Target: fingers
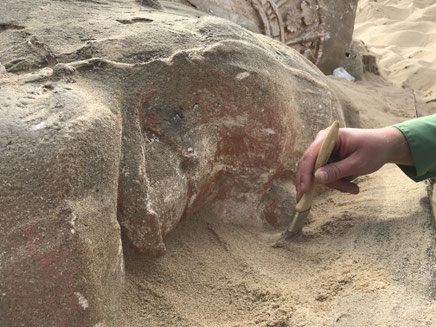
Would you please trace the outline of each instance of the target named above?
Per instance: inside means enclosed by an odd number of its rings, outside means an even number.
[[[315,140],[304,153],[302,157],[298,163],[296,179],[296,189],[297,193],[296,197],[298,202],[303,194],[309,190],[312,184],[313,180],[313,172],[317,156],[321,147],[322,142],[324,138],[325,134],[320,132]]]
[[[347,177],[356,175],[356,159],[353,155],[340,161],[329,164],[318,169],[315,173],[315,177],[317,181],[322,184],[331,184],[342,179]]]
[[[355,179],[352,177],[348,177],[325,185],[327,186],[345,193],[356,194],[357,194],[361,191],[360,190],[357,184],[351,182],[349,181]],[[303,195],[305,193],[301,191],[299,193],[297,190],[297,197],[296,195],[297,204]]]
[[[296,202],[298,203],[302,197],[304,193],[308,192],[307,191],[303,191],[301,188],[297,188],[296,191],[297,191],[296,196]]]

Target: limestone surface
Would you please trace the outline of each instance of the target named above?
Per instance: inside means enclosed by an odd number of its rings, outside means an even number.
[[[335,68],[343,66],[347,63],[352,46],[352,38],[357,6],[357,0],[221,0],[171,0],[173,1],[189,5],[203,12],[230,20],[256,33],[261,33],[281,42],[295,49],[315,64],[326,74],[331,74]]]
[[[0,160],[0,268],[0,326],[87,326],[109,320],[117,306],[117,295],[122,288],[124,267],[119,225],[116,217],[117,199],[117,181],[119,172],[121,123],[121,116],[103,101],[91,87],[84,88],[75,83],[59,81],[52,83],[43,81],[52,70],[47,68],[30,75],[4,74],[0,76],[0,145],[2,149]],[[37,82],[30,82],[35,78],[42,78]]]
[[[250,32],[231,22],[176,6],[161,10],[152,9],[132,0],[112,2],[40,0],[37,5],[11,0],[0,4],[0,61],[6,71],[0,75],[0,144],[4,150],[0,157],[0,289],[0,326],[101,326],[110,325],[117,306],[119,289],[123,286],[123,246],[129,245],[146,254],[161,254],[165,252],[164,239],[182,218],[186,219],[199,210],[208,212],[220,221],[261,226],[268,223],[285,224],[293,214],[293,206],[284,204],[286,197],[293,197],[292,183],[297,159],[319,130],[338,119],[343,127],[348,117],[340,100],[322,72],[296,51],[270,38]]]

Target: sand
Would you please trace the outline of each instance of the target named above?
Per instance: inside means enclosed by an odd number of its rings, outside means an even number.
[[[308,223],[301,235],[277,248],[271,247],[281,231],[272,227],[265,229],[244,228],[219,222],[207,212],[199,212],[196,216],[182,222],[167,239],[167,255],[157,258],[141,256],[125,248],[126,272],[126,288],[116,326],[277,326],[436,326],[436,234],[424,184],[411,181],[394,165],[387,165],[377,173],[359,178],[360,194],[355,196],[327,189],[315,199]],[[363,81],[353,83],[331,78],[353,101],[359,103],[359,119],[362,127],[371,128],[383,126],[414,117],[418,109],[428,112],[436,112],[432,102],[425,104],[436,96],[436,48],[436,4],[432,1],[361,1],[355,32],[378,57],[383,77],[366,75]]]
[[[142,258],[130,251],[126,252],[127,289],[123,296],[123,309],[120,315],[119,326],[363,326],[432,326],[436,325],[435,234],[431,227],[432,220],[423,184],[415,184],[402,174],[397,167],[390,165],[373,175],[361,178],[359,182],[362,192],[357,197],[329,191],[317,198],[304,234],[278,248],[270,246],[277,237],[277,230],[261,231],[214,223],[213,218],[204,213],[182,223],[174,234],[169,237],[168,254],[160,258]]]
[[[399,87],[413,88],[428,101],[436,99],[436,0],[381,0],[377,1],[365,0],[360,0],[356,18],[354,37],[365,42],[371,51],[377,55],[382,74]]]

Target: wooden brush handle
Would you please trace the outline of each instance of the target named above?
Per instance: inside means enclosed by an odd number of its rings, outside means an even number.
[[[318,169],[326,164],[332,152],[336,142],[337,136],[338,138],[339,125],[338,121],[334,121],[330,127],[326,137],[323,142],[315,163],[314,173]],[[310,209],[313,198],[316,182],[313,178],[313,182],[308,192],[304,193],[302,197],[296,206],[296,211],[301,212]]]

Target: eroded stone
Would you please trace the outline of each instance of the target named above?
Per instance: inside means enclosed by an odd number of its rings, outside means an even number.
[[[331,74],[335,68],[343,66],[347,58],[346,53],[350,51],[355,17],[357,6],[357,0],[256,0],[174,0],[172,1],[190,4],[200,11],[230,20],[254,32],[264,34],[295,49],[316,65],[326,74]]]
[[[145,10],[135,1],[123,1],[109,4],[103,12],[94,2],[49,2],[41,1],[41,7],[35,9],[18,1],[8,1],[0,16],[9,11],[22,29],[9,29],[7,38],[0,35],[1,49],[21,48],[20,52],[0,52],[0,60],[14,70],[0,76],[1,146],[5,150],[0,159],[0,238],[0,277],[0,325],[80,325],[111,324],[123,278],[123,262],[120,225],[127,243],[145,254],[161,254],[165,252],[164,240],[182,218],[188,218],[198,210],[204,210],[219,221],[260,226],[267,223],[286,223],[284,199],[289,194],[297,159],[319,130],[328,126],[335,118],[345,125],[342,103],[322,73],[294,50],[267,37],[254,34],[228,21],[210,16],[192,16],[190,11],[170,11]],[[57,28],[57,33],[47,33],[37,24],[41,19]],[[83,9],[93,17],[89,26],[80,21]],[[38,41],[38,48],[22,46],[26,39]]]

